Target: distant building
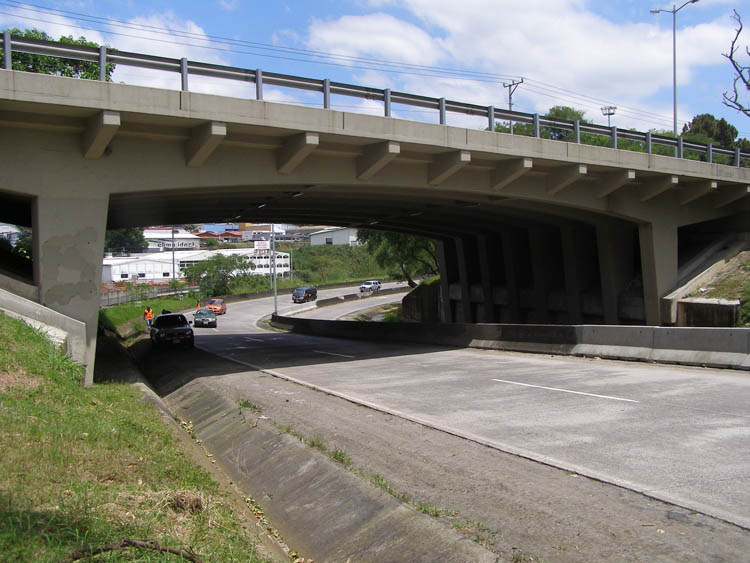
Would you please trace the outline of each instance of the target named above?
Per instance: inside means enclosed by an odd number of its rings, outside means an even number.
[[[144,229],[143,236],[148,244],[147,252],[161,252],[172,249],[173,239],[175,250],[190,250],[199,249],[201,245],[201,238],[180,228],[175,228],[173,233],[171,228],[165,228],[161,229]]]
[[[103,260],[102,277],[102,282],[119,282],[123,281],[140,282],[168,281],[172,279],[172,271],[173,265],[171,252],[136,254],[126,257],[108,257]],[[251,248],[223,249],[212,251],[205,250],[176,252],[174,257],[175,279],[180,279],[184,277],[184,269],[201,261],[207,260],[216,255],[230,255],[234,254],[247,255],[256,268],[250,274],[271,276],[271,251]],[[290,258],[288,253],[282,252],[276,252],[276,269],[277,277],[287,277],[290,272]]]
[[[340,245],[355,246],[359,245],[358,238],[358,229],[349,227],[331,227],[316,232],[310,233],[310,242],[311,246],[322,245]]]
[[[11,246],[14,246],[21,236],[22,230],[14,225],[4,223],[0,223],[0,238],[8,240]]]
[[[222,233],[228,230],[239,230],[239,227],[237,223],[210,223],[202,225],[202,231],[208,231],[216,233]]]

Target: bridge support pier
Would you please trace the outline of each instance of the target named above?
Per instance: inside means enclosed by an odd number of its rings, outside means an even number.
[[[672,290],[677,280],[678,264],[678,236],[677,227],[666,222],[639,223],[639,234],[643,287],[644,309],[647,325],[657,326],[669,321],[669,317],[661,311],[661,298]]]
[[[601,284],[601,292],[603,319],[605,324],[619,324],[618,298],[634,275],[634,265],[633,228],[629,225],[623,225],[608,222],[597,225],[596,234],[597,249]]]
[[[60,313],[86,323],[85,386],[93,384],[94,363],[98,322],[99,292],[108,208],[108,197],[90,193],[70,196],[66,194],[80,194],[80,187],[59,185],[54,187],[54,193],[66,195],[40,195],[34,199],[32,211],[32,225],[34,256],[34,280],[39,289],[40,303]]]

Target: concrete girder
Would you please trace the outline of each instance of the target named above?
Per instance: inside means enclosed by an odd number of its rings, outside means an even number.
[[[635,180],[636,176],[635,170],[622,170],[607,174],[601,181],[599,191],[596,195],[597,198],[603,198]]]
[[[83,140],[83,156],[87,159],[97,159],[103,156],[109,144],[120,127],[121,123],[120,116],[120,112],[105,110],[96,114],[88,119]]]
[[[717,194],[713,201],[714,208],[721,208],[737,201],[749,195],[750,193],[750,186],[743,186],[741,187],[725,187],[717,190]]]
[[[312,132],[303,132],[287,138],[284,142],[282,147],[277,151],[277,173],[285,175],[291,174],[304,159],[317,148],[320,143],[319,134]]]
[[[401,150],[400,143],[392,141],[386,141],[366,147],[363,154],[357,160],[357,179],[362,180],[368,180],[395,158],[399,155]]]
[[[718,186],[718,181],[706,180],[697,182],[686,185],[684,189],[680,190],[679,199],[680,205],[685,205],[702,197],[716,191]]]
[[[679,178],[676,176],[666,176],[653,179],[643,185],[640,191],[640,202],[646,202],[651,200],[663,193],[677,186],[679,182]]]
[[[446,181],[446,180],[471,162],[471,155],[470,151],[460,150],[437,156],[429,166],[428,183],[432,186],[437,186]]]
[[[532,169],[534,161],[530,158],[521,158],[512,161],[500,164],[491,172],[490,181],[490,189],[498,191],[509,185]]]
[[[185,155],[187,167],[199,167],[203,165],[208,158],[216,149],[222,141],[227,136],[227,128],[226,123],[211,121],[196,127],[192,130],[190,139],[185,143]]]
[[[561,167],[562,170],[553,172],[548,179],[547,184],[547,195],[554,195],[577,181],[587,174],[587,166],[582,164],[576,164],[569,166]]]

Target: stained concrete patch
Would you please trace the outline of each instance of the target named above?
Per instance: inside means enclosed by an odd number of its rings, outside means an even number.
[[[319,561],[440,562],[496,562],[498,557],[472,541],[381,491],[290,435],[281,433],[270,423],[246,412],[241,412],[238,405],[218,394],[200,380],[194,380],[166,397],[168,403],[181,417],[191,421],[196,435],[213,454],[240,488],[253,493],[271,521],[277,524],[287,544],[301,555]]]

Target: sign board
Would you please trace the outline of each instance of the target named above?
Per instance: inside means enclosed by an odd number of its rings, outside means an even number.
[[[262,240],[258,240],[254,242],[254,247],[255,249],[264,250],[270,250],[270,242],[268,241]]]

